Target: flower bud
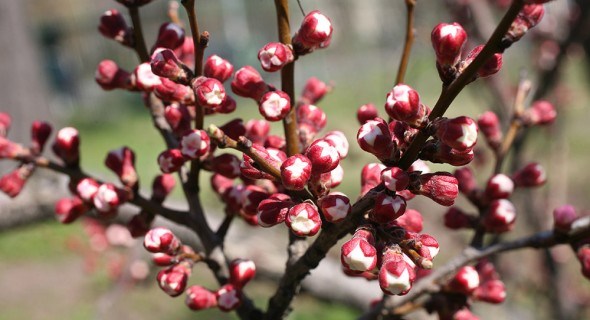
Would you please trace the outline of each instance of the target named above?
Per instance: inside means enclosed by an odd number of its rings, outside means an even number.
[[[487,111],[480,116],[477,121],[478,126],[481,131],[486,139],[487,143],[492,149],[496,149],[500,146],[502,142],[503,136],[499,119],[495,113],[491,111]]]
[[[456,207],[452,207],[447,210],[444,216],[444,225],[450,229],[455,230],[463,228],[468,228],[472,227],[472,219],[469,215],[465,214],[462,210]]]
[[[391,196],[386,193],[380,193],[376,198],[374,207],[369,213],[369,219],[378,223],[388,223],[394,220],[403,215],[406,209],[406,202],[404,198],[398,195]]]
[[[372,120],[378,117],[378,112],[376,107],[372,103],[368,103],[363,105],[358,108],[357,113],[357,119],[361,125],[370,120]]]
[[[505,175],[500,173],[493,176],[488,180],[487,185],[485,191],[486,196],[490,199],[504,199],[510,197],[514,189],[514,183],[509,177]]]
[[[252,279],[253,279],[256,273],[256,266],[252,260],[242,259],[236,259],[231,262],[229,267],[230,271],[230,283],[237,288],[242,288]]]
[[[294,61],[293,51],[291,47],[281,43],[277,42],[270,42],[260,49],[258,53],[258,59],[260,62],[263,69],[268,72],[273,72],[277,71],[281,69],[286,65]]]
[[[95,81],[100,85],[103,90],[124,89],[132,89],[133,85],[130,73],[120,68],[114,61],[110,60],[102,60],[97,67],[95,74]]]
[[[223,83],[230,78],[233,72],[234,68],[232,64],[228,61],[216,55],[211,55],[213,56],[208,57],[203,67],[203,73],[206,77],[210,78],[214,78],[218,80]]]
[[[343,244],[341,248],[341,261],[342,265],[345,269],[358,272],[371,271],[376,267],[378,258],[377,257],[377,251],[373,243],[362,237],[354,237]]]
[[[564,205],[554,209],[553,213],[554,223],[554,228],[559,231],[566,232],[570,230],[573,222],[578,218],[575,207],[568,205]]]
[[[158,284],[163,291],[172,297],[180,296],[184,291],[186,287],[188,279],[190,275],[191,271],[189,267],[183,264],[178,264],[162,270],[157,274],[157,278]]]
[[[495,53],[492,57],[488,59],[486,63],[478,69],[477,74],[478,77],[485,77],[490,76],[496,73],[501,69],[502,65],[502,53]],[[485,46],[481,45],[476,47],[467,55],[466,59],[462,62],[462,66],[463,70],[468,67],[468,66],[479,54]]]
[[[132,187],[136,185],[138,181],[138,176],[135,169],[135,155],[133,151],[127,147],[123,147],[116,150],[113,150],[109,152],[105,160],[105,165],[114,172],[115,172],[125,186]]]
[[[327,118],[325,112],[320,108],[314,105],[307,104],[303,104],[298,106],[296,110],[297,114],[297,120],[299,124],[307,124],[313,127],[316,133],[320,131],[325,127],[327,122]]]
[[[431,140],[426,142],[426,143],[419,155],[421,160],[429,161],[435,163],[447,163],[453,166],[463,166],[469,164],[474,158],[475,154],[472,148],[465,151],[454,149],[442,142],[438,140]]]
[[[452,278],[447,287],[450,291],[461,293],[466,295],[470,295],[480,284],[479,275],[473,266],[465,266],[460,268],[453,278]]]
[[[391,252],[393,250],[388,250],[384,255],[382,264],[379,273],[379,283],[382,290],[385,294],[394,295],[405,295],[410,290],[415,279],[415,271],[403,258],[401,253]]]
[[[384,184],[387,189],[394,192],[403,190],[407,188],[409,183],[409,177],[408,173],[401,169],[397,167],[392,167],[386,169],[381,172],[381,180]]]
[[[90,209],[84,203],[81,198],[76,197],[71,198],[63,198],[57,201],[55,205],[55,215],[59,222],[63,224],[68,224],[74,221]]]
[[[285,221],[287,225],[295,235],[303,237],[304,236],[314,236],[318,232],[321,227],[322,223],[320,216],[317,209],[313,204],[306,202],[295,205],[291,208],[288,213]]]
[[[165,78],[167,78],[175,82],[182,83],[187,83],[190,75],[187,72],[188,68],[180,61],[173,51],[169,49],[159,48],[152,54],[150,64],[152,72],[156,75]]]
[[[157,38],[152,50],[153,52],[155,48],[167,48],[173,50],[183,45],[185,38],[185,33],[183,28],[175,23],[167,22],[160,26]]]
[[[309,146],[305,152],[306,157],[309,159],[312,165],[312,173],[316,174],[328,172],[336,168],[339,163],[340,159],[338,152],[331,144],[324,140],[318,139]]]
[[[191,129],[191,122],[192,118],[187,107],[178,103],[174,103],[165,107],[164,116],[166,120],[171,127],[173,131],[176,136],[181,136]],[[165,81],[171,81],[166,79],[165,79]],[[194,99],[194,92],[193,97]]]
[[[190,159],[196,159],[205,155],[209,152],[210,148],[210,138],[204,130],[192,130],[184,135],[181,139],[180,143],[181,145],[181,151],[184,156]]]
[[[263,145],[270,132],[270,123],[265,120],[251,119],[246,124],[246,131],[245,136],[251,141],[258,144]]]
[[[134,44],[133,31],[126,23],[125,20],[118,10],[112,9],[107,11],[100,17],[100,21],[98,27],[99,32],[105,37],[116,41],[125,46],[129,47],[133,47]]]
[[[32,146],[31,148],[34,153],[38,154],[42,152],[47,141],[52,131],[52,127],[49,123],[42,121],[35,121],[32,123],[31,130]]]
[[[339,131],[329,131],[322,139],[324,140],[337,150],[340,160],[344,159],[348,155],[349,147],[349,143],[346,137],[343,132]]]
[[[483,220],[483,224],[486,230],[487,231],[493,233],[501,233],[509,231],[513,228],[516,218],[516,210],[513,204],[509,200],[503,199],[497,199],[490,202],[489,209],[485,216]]]
[[[377,117],[376,119],[365,122],[358,131],[357,137],[357,141],[359,145],[363,150],[373,154],[381,160],[388,159],[392,151],[392,137],[388,127],[384,120]]]
[[[173,81],[166,78],[161,78],[161,82],[153,88],[155,95],[159,98],[165,101],[175,101],[183,104],[194,105],[195,103],[195,98],[194,91],[189,87],[185,85],[177,83]]]
[[[540,164],[536,163],[530,163],[513,174],[512,179],[517,187],[534,187],[543,185],[546,181],[546,174],[544,168]]]
[[[461,25],[455,22],[451,24],[441,23],[434,28],[431,33],[431,41],[435,52],[437,63],[446,67],[452,67],[456,65],[461,58],[462,51],[467,39],[467,34]]]
[[[267,120],[272,122],[279,121],[286,117],[289,112],[291,108],[291,102],[289,96],[285,92],[281,91],[270,91],[263,95],[259,102],[259,111],[262,116]]]
[[[328,189],[334,188],[338,186],[342,183],[344,176],[344,171],[340,163],[337,167],[332,170],[326,173],[321,174],[319,178],[320,182],[325,185]]]
[[[505,300],[506,296],[506,292],[504,284],[501,280],[489,280],[480,284],[473,292],[473,298],[477,300],[495,304],[501,303]]]
[[[477,139],[478,127],[474,120],[468,117],[461,116],[453,119],[444,119],[438,123],[437,127],[436,136],[444,143],[460,152],[467,152],[475,146]]]
[[[178,171],[181,168],[185,161],[185,159],[180,149],[171,149],[163,152],[158,156],[158,163],[160,170],[164,173],[169,173]]]
[[[221,105],[214,109],[215,112],[223,114],[228,114],[233,112],[236,110],[237,106],[235,99],[228,95],[226,95],[225,99],[222,103]]]
[[[147,251],[154,253],[164,253],[172,256],[176,255],[179,251],[181,247],[181,243],[179,239],[168,229],[160,227],[151,229],[145,236],[143,244]]]
[[[214,109],[220,106],[224,101],[226,97],[226,93],[222,83],[218,80],[213,78],[208,78],[201,82],[198,81],[193,84],[193,88],[195,95],[196,102],[201,106],[207,108]]]
[[[331,89],[329,85],[314,77],[310,77],[307,81],[302,91],[300,101],[304,104],[309,104],[313,105],[320,101]]]
[[[405,213],[395,220],[391,222],[391,224],[387,227],[393,226],[397,226],[406,229],[406,231],[411,232],[418,233],[422,231],[423,227],[423,217],[421,213],[416,210],[410,209],[406,209]]]
[[[173,176],[169,174],[162,174],[155,177],[152,184],[152,198],[156,201],[162,202],[170,193],[175,186],[176,182]]]
[[[243,213],[249,216],[255,216],[257,213],[257,209],[261,201],[268,198],[269,194],[262,188],[255,185],[248,185],[240,194],[240,198],[241,208]]]
[[[528,31],[530,29],[537,25],[540,22],[544,15],[544,9],[543,5],[539,4],[526,4],[520,12],[512,23],[505,37],[508,42],[511,43],[515,42],[521,39]],[[529,1],[529,3],[540,3],[540,1],[532,2],[534,1]]]
[[[66,127],[59,130],[57,134],[54,142],[52,146],[52,149],[55,154],[67,164],[65,165],[77,166],[79,162],[79,145],[80,141],[78,133],[78,130],[72,127]]]
[[[195,285],[190,287],[186,290],[187,297],[186,295],[185,303],[190,309],[195,311],[207,309],[212,308],[217,306],[217,299],[215,293],[212,292],[205,288],[200,286]]]
[[[76,192],[79,197],[84,201],[88,203],[93,203],[93,199],[97,192],[100,184],[93,179],[89,178],[85,178],[80,180],[76,186]]]
[[[293,40],[294,43],[301,44],[303,47],[310,48],[326,47],[331,38],[333,29],[330,19],[315,9],[314,11],[310,12],[305,16],[299,29]]]
[[[135,215],[127,222],[126,226],[132,238],[137,238],[144,237],[151,228],[151,225],[154,219],[154,215],[148,213],[144,211],[142,211]]]
[[[365,165],[361,171],[361,195],[363,195],[371,189],[377,186],[381,181],[381,174],[382,170],[386,169],[386,167],[379,163],[370,163]]]
[[[232,91],[236,94],[242,97],[251,98],[259,102],[263,95],[269,90],[267,85],[264,81],[259,73],[252,66],[246,66],[235,72],[234,78],[231,84]]]
[[[588,279],[590,279],[590,247],[586,246],[581,246],[577,251],[577,257],[581,264],[581,271],[584,276]]]
[[[96,193],[93,198],[93,203],[100,216],[107,218],[112,215],[116,214],[117,207],[125,201],[124,194],[112,184],[106,183],[99,186]]]
[[[289,210],[294,204],[289,196],[285,194],[277,193],[272,195],[268,198],[261,201],[258,206],[257,211],[258,220],[258,224],[263,227],[271,227],[280,223],[284,222],[287,214]]]
[[[216,173],[211,176],[210,183],[213,190],[213,191],[219,195],[223,195],[227,189],[228,189],[233,186],[233,179],[230,179],[223,176],[219,174]]]
[[[464,193],[466,195],[470,194],[477,189],[477,183],[474,176],[473,171],[468,167],[464,167],[455,170],[454,175],[458,182],[458,187],[460,192]]]
[[[387,95],[387,101],[386,99],[385,109],[389,116],[396,120],[406,123],[412,127],[418,128],[423,124],[426,119],[427,114],[425,106],[420,103],[420,98],[418,92],[412,88],[404,84],[397,84]]]
[[[242,119],[237,118],[232,120],[219,127],[226,135],[235,140],[239,140],[239,137],[245,135],[246,133],[246,128],[243,123]]]
[[[167,267],[175,264],[179,262],[178,261],[175,256],[173,256],[163,253],[154,253],[152,256],[152,261],[155,265],[165,267]]]
[[[526,109],[523,115],[523,122],[527,125],[548,125],[554,122],[556,118],[557,114],[553,104],[547,101],[541,100],[533,102],[530,108]]]
[[[310,160],[304,155],[299,154],[289,157],[281,166],[281,176],[283,184],[287,189],[292,190],[303,190],[310,178],[312,169],[312,164]]]
[[[240,306],[242,301],[242,294],[240,289],[231,284],[226,284],[219,289],[215,294],[217,299],[217,305],[220,310],[224,312],[228,312],[234,310]]]
[[[139,65],[134,69],[133,73],[135,77],[136,85],[138,90],[143,91],[150,92],[154,90],[154,88],[162,83],[161,78],[153,73],[150,63],[146,62]]]
[[[240,173],[240,165],[241,161],[234,154],[224,153],[212,159],[211,162],[212,169],[213,171],[222,175],[225,177],[232,179],[239,177]]]
[[[338,192],[333,192],[323,197],[318,200],[318,204],[320,207],[324,217],[326,221],[334,223],[343,220],[351,212],[352,208],[349,198],[345,194]]]
[[[458,181],[454,176],[446,172],[437,172],[430,174],[422,174],[419,178],[419,186],[417,190],[411,190],[413,193],[423,195],[444,206],[450,206],[454,204],[454,200],[458,197]]]

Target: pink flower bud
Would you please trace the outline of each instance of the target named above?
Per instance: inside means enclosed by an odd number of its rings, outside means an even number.
[[[228,61],[216,55],[211,55],[213,56],[208,57],[203,67],[203,72],[206,77],[210,78],[214,78],[220,81],[220,82],[224,82],[230,78],[233,72],[234,68],[232,64]]]
[[[186,290],[187,297],[186,295],[185,303],[190,309],[195,311],[207,309],[212,308],[217,306],[217,301],[216,294],[201,286],[194,285],[190,287]]]
[[[554,227],[556,230],[566,232],[570,230],[573,222],[578,218],[575,207],[568,205],[564,205],[554,209],[553,213],[554,223]]]
[[[467,195],[471,194],[471,193],[477,189],[477,183],[474,176],[473,171],[468,167],[464,167],[455,170],[454,175],[458,182],[458,187],[461,192]]]
[[[257,209],[261,201],[266,199],[270,196],[265,190],[260,187],[253,185],[248,185],[240,194],[240,198],[241,206],[243,213],[250,216],[255,216],[257,213]]]
[[[420,154],[420,159],[433,162],[434,163],[447,163],[453,166],[463,166],[469,164],[474,158],[475,154],[472,148],[465,151],[461,150],[454,149],[442,142],[437,140],[431,140],[426,143],[422,150]]]
[[[154,253],[152,256],[152,261],[155,265],[165,267],[173,265],[177,263],[179,263],[178,262],[175,256],[170,255],[163,253]]]
[[[188,69],[178,58],[173,51],[169,49],[159,48],[152,54],[150,64],[152,72],[156,75],[165,78],[167,78],[175,82],[183,83],[187,83],[189,76],[186,71]]]
[[[96,193],[93,198],[93,203],[100,216],[104,216],[109,217],[114,214],[118,206],[125,201],[123,193],[112,184],[106,183],[99,186]]]
[[[230,271],[230,283],[237,288],[242,288],[252,279],[253,279],[256,273],[256,266],[252,260],[240,259],[236,259],[231,262],[229,267]]]
[[[328,172],[336,168],[339,163],[340,159],[338,152],[331,144],[324,140],[320,139],[314,142],[309,146],[305,152],[305,154],[310,161],[312,165],[312,173],[316,174]]]
[[[337,150],[340,159],[344,159],[348,155],[349,147],[349,143],[346,137],[343,132],[339,131],[329,131],[322,139],[324,140]]]
[[[228,312],[234,310],[240,306],[242,301],[242,293],[240,289],[231,284],[226,284],[219,289],[215,294],[217,299],[217,305],[220,310],[224,312]]]
[[[222,104],[226,98],[226,93],[222,83],[218,80],[213,78],[208,78],[200,83],[198,82],[193,85],[193,89],[195,93],[195,97],[196,101],[200,106],[212,109],[214,109],[222,105]]]
[[[267,44],[259,50],[258,55],[258,59],[260,62],[263,69],[268,72],[273,72],[277,71],[281,69],[286,65],[294,61],[294,56],[293,51],[291,47],[281,43],[277,42],[272,42]]]
[[[162,48],[175,49],[184,44],[185,34],[184,29],[180,26],[173,23],[169,22],[161,25],[158,34],[157,39],[152,50],[153,52],[155,48]]]
[[[290,190],[303,190],[310,178],[312,169],[312,163],[305,155],[298,154],[288,158],[281,166],[281,174],[282,182],[285,187]]]
[[[190,159],[196,159],[205,155],[209,152],[210,148],[210,138],[204,130],[192,130],[184,135],[181,139],[180,143],[181,145],[181,151],[184,156]]]
[[[406,209],[406,202],[404,198],[398,195],[391,196],[386,193],[380,193],[376,198],[374,208],[370,211],[369,215],[369,219],[378,223],[388,223],[394,220],[403,215]]]
[[[135,168],[135,155],[133,151],[127,147],[123,147],[118,149],[110,151],[107,156],[105,160],[105,165],[114,172],[115,172],[125,186],[131,187],[137,184],[138,178]]]
[[[487,111],[480,116],[477,121],[478,126],[481,131],[486,139],[489,146],[494,149],[498,148],[502,142],[503,136],[499,119],[495,113],[491,111]]]
[[[178,296],[182,294],[186,288],[187,282],[191,272],[190,268],[182,264],[178,264],[162,270],[157,274],[157,278],[158,284],[163,291],[172,297]]]
[[[479,275],[473,266],[465,266],[460,268],[456,274],[446,287],[451,291],[461,293],[466,295],[470,295],[480,284]]]
[[[392,151],[392,136],[386,123],[383,119],[378,118],[365,122],[358,131],[357,137],[357,141],[359,145],[363,150],[373,154],[381,160],[388,159]]]
[[[168,196],[175,186],[176,182],[173,176],[169,174],[162,174],[155,177],[152,184],[152,198],[157,201],[161,202]]]
[[[180,149],[171,149],[163,152],[158,156],[158,163],[160,170],[164,173],[169,173],[178,171],[181,168],[185,161],[185,159]]]
[[[243,123],[242,119],[236,118],[238,119],[234,119],[219,127],[226,135],[235,140],[238,140],[240,136],[242,136],[246,134],[246,128]]]
[[[188,86],[176,83],[173,81],[166,78],[161,78],[159,83],[152,89],[157,97],[165,101],[176,101],[183,104],[195,105],[195,100],[194,91]]]
[[[130,47],[134,46],[133,32],[131,28],[126,24],[125,20],[118,10],[112,9],[105,12],[100,18],[100,22],[98,26],[98,29],[101,34],[107,38],[112,39],[120,43],[125,46]]]
[[[318,200],[318,204],[320,207],[324,217],[326,221],[334,223],[343,220],[351,211],[352,207],[349,198],[345,194],[338,192],[333,192],[323,197]]]
[[[529,1],[530,4],[526,4],[523,8],[519,13],[511,25],[506,35],[507,40],[511,43],[515,42],[521,39],[528,31],[530,29],[537,25],[540,22],[544,15],[544,8],[540,1]],[[531,4],[536,2],[537,4]]]
[[[179,239],[168,229],[160,227],[151,229],[145,236],[143,244],[147,251],[154,253],[164,253],[172,256],[176,255],[179,251],[181,247],[181,243]]]
[[[502,53],[495,53],[477,72],[477,77],[485,77],[490,76],[496,73],[501,69],[502,65]],[[481,45],[476,47],[468,54],[466,58],[462,63],[462,69],[466,68],[479,54],[485,46]]]
[[[134,69],[133,73],[135,77],[136,85],[138,90],[149,92],[155,89],[154,88],[162,83],[161,78],[153,73],[150,63],[146,62],[139,65]]]
[[[406,232],[406,239],[410,239],[415,241],[415,248],[418,253],[423,259],[419,266],[429,269],[432,268],[432,261],[436,256],[440,250],[438,242],[433,236],[426,234],[418,234],[410,232]]]
[[[301,102],[305,104],[310,104],[312,105],[320,101],[331,89],[331,87],[327,85],[323,82],[315,77],[312,77],[307,80],[306,84],[303,89],[301,95]]]
[[[486,230],[487,231],[493,233],[501,233],[509,231],[513,228],[516,218],[516,210],[513,204],[509,200],[503,199],[498,199],[492,201],[489,206],[489,209],[485,216],[483,220],[483,224]]]
[[[228,189],[233,186],[233,179],[230,179],[223,176],[219,174],[214,174],[211,176],[210,183],[213,190],[213,191],[219,195],[223,195],[227,189]]]
[[[406,123],[412,127],[418,128],[423,124],[426,119],[427,114],[426,109],[420,102],[419,93],[412,88],[404,84],[398,84],[387,94],[387,98],[385,106],[385,109],[389,116],[399,121]]]
[[[11,124],[11,118],[9,114],[2,112],[0,112],[0,138],[2,137],[6,137]]]
[[[280,223],[284,222],[287,214],[289,210],[294,204],[289,196],[285,194],[278,193],[272,195],[268,198],[260,202],[257,209],[258,220],[258,224],[263,227],[271,227]]]
[[[536,163],[530,163],[513,174],[512,179],[517,187],[534,187],[543,185],[546,181],[546,174],[544,168],[540,164]]]
[[[273,122],[282,120],[289,112],[291,108],[291,102],[289,96],[285,92],[281,91],[270,91],[263,95],[259,102],[259,111],[262,116],[267,120]]]
[[[299,29],[296,35],[293,39],[294,43],[300,43],[303,47],[310,48],[325,47],[331,38],[333,29],[330,19],[317,10],[314,10],[305,16]]]
[[[415,271],[404,259],[400,253],[393,253],[389,252],[384,254],[383,262],[380,268],[379,275],[379,283],[383,292],[390,295],[405,295],[410,290],[415,279]]]
[[[523,115],[523,122],[528,125],[548,125],[554,122],[556,118],[557,114],[553,104],[547,101],[541,100],[533,102],[530,108],[526,109]]]
[[[372,120],[378,117],[378,111],[376,107],[372,103],[368,103],[363,105],[358,108],[357,113],[357,119],[361,125],[370,120]]]
[[[322,223],[317,207],[311,203],[305,202],[296,205],[291,208],[288,213],[285,221],[287,225],[296,236],[314,236],[318,232],[321,227]]]
[[[240,165],[241,161],[234,154],[225,153],[216,157],[211,160],[212,169],[213,171],[222,175],[228,178],[233,179],[237,178],[240,174]]]
[[[488,180],[487,185],[485,191],[486,196],[490,199],[504,199],[510,197],[514,189],[514,183],[509,177],[505,175],[500,173],[493,176]]]
[[[410,232],[418,233],[422,231],[423,227],[423,219],[422,215],[419,211],[411,209],[406,209],[405,213],[396,219],[393,223],[398,226],[403,228]]]
[[[369,163],[362,168],[361,175],[361,184],[369,184],[376,185],[381,182],[381,174],[387,167],[379,163]]]
[[[103,90],[124,89],[133,89],[133,81],[130,73],[120,68],[114,61],[110,60],[102,60],[97,67],[95,74],[95,81],[100,85]]]
[[[577,251],[577,257],[581,264],[581,271],[584,276],[588,279],[590,279],[590,247],[586,246],[581,246]]]
[[[74,221],[79,217],[89,210],[88,206],[84,204],[81,198],[76,197],[71,198],[62,198],[56,202],[55,207],[55,215],[59,222],[63,224],[68,224]]]
[[[79,137],[78,132],[75,128],[70,127],[66,127],[59,130],[57,134],[54,142],[52,146],[53,152],[68,165],[77,165],[79,161],[79,145],[80,141]]]
[[[89,203],[93,203],[93,199],[97,192],[100,184],[93,179],[89,178],[85,178],[80,180],[76,186],[76,192],[79,197],[84,201]]]
[[[441,23],[436,26],[432,31],[431,36],[431,41],[435,52],[437,63],[444,67],[454,66],[459,62],[464,45],[467,39],[467,34],[461,25],[455,22],[451,24]]]
[[[32,147],[32,151],[37,154],[42,152],[47,141],[52,131],[52,127],[49,123],[42,121],[34,121],[32,124],[31,129]]]
[[[296,111],[297,113],[297,120],[299,124],[307,124],[313,127],[316,133],[320,131],[325,127],[327,122],[327,118],[325,112],[320,108],[314,105],[307,104],[299,105]]]
[[[127,222],[126,226],[132,238],[137,238],[144,237],[151,228],[151,225],[154,219],[154,216],[143,211],[139,212],[141,213],[135,215]]]
[[[386,188],[393,192],[397,191],[401,191],[407,188],[409,183],[409,177],[408,173],[401,169],[397,167],[392,167],[386,169],[382,171],[381,176],[381,180],[384,184]]]
[[[221,105],[214,109],[215,112],[223,114],[228,114],[233,112],[236,110],[237,106],[235,99],[228,95],[226,95],[225,99]]]
[[[255,101],[259,101],[265,93],[269,90],[267,85],[264,81],[259,73],[253,67],[249,66],[245,66],[237,71],[231,84],[232,91],[236,94],[243,97],[250,98],[254,99]]]
[[[264,146],[268,148],[283,149],[286,147],[286,143],[284,138],[276,135],[269,135],[264,142]]]
[[[419,177],[419,186],[418,190],[412,190],[413,193],[423,195],[444,206],[450,206],[454,204],[454,200],[458,197],[458,181],[454,176],[446,172],[437,172],[430,174],[424,174]]]
[[[238,184],[240,185],[231,186],[225,190],[225,191],[222,195],[222,200],[227,204],[227,208],[234,212],[240,211],[242,206],[241,201],[242,197],[241,195],[245,189],[245,186],[242,184]]]
[[[338,186],[342,183],[344,176],[344,171],[340,163],[337,167],[332,170],[326,173],[321,174],[320,177],[320,182],[325,185],[328,189],[337,187]]]
[[[474,120],[468,117],[461,116],[453,119],[444,119],[438,123],[436,134],[437,137],[444,143],[460,152],[467,152],[475,146],[477,139],[478,127]]]
[[[472,227],[472,218],[466,214],[460,209],[456,207],[452,207],[447,210],[444,216],[444,224],[447,228],[455,230],[463,228],[468,228]]]
[[[341,260],[342,266],[346,269],[359,272],[370,271],[376,267],[378,258],[377,255],[377,251],[373,244],[366,239],[361,237],[354,237],[343,244],[341,248]]]
[[[452,315],[452,319],[455,320],[481,320],[469,310],[468,307],[465,307],[457,311]]]
[[[501,280],[489,280],[480,284],[480,286],[475,289],[472,296],[477,300],[495,304],[501,303],[505,300],[506,296],[506,292],[504,284]]]

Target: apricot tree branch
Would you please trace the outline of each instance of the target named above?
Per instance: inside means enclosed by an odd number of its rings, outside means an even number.
[[[414,40],[414,10],[417,0],[406,0],[407,15],[406,32],[404,47],[402,55],[398,69],[396,80],[396,84],[404,83],[404,80],[411,52],[411,50]]]
[[[146,46],[143,33],[139,12],[139,8],[136,6],[130,6],[128,8],[130,16],[132,20],[134,41],[134,48],[141,62],[149,62],[149,53]]]

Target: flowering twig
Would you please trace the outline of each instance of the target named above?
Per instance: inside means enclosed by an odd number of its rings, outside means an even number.
[[[139,58],[143,63],[149,61],[149,54],[145,43],[141,21],[139,13],[139,7],[135,6],[128,7],[129,13],[131,17],[133,26],[134,44],[134,48]]]
[[[396,79],[396,84],[403,83],[405,76],[410,56],[411,50],[414,40],[414,10],[417,0],[406,0],[407,15],[406,32],[405,41],[402,56],[400,62]]]

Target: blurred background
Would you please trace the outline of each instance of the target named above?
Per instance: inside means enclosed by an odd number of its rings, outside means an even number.
[[[102,164],[108,151],[125,145],[135,150],[140,180],[149,181],[159,172],[155,158],[165,148],[137,94],[120,91],[105,92],[94,82],[94,71],[101,59],[112,59],[128,71],[137,65],[136,53],[98,34],[97,27],[101,13],[114,7],[127,15],[123,6],[111,0],[1,0],[0,9],[0,110],[13,116],[10,139],[27,143],[32,120],[50,120],[56,127],[74,126],[80,130],[83,169],[103,179],[113,181],[117,178]],[[107,228],[89,221],[64,227],[53,220],[53,201],[67,194],[65,178],[41,171],[14,202],[0,193],[0,319],[235,319],[217,311],[194,314],[184,307],[183,298],[171,299],[158,289],[148,255],[119,228]],[[588,208],[590,143],[588,125],[590,30],[588,1],[556,1],[546,4],[546,15],[541,24],[505,53],[503,69],[492,79],[471,84],[449,109],[448,116],[467,115],[475,118],[485,110],[498,111],[506,123],[520,73],[524,70],[534,84],[534,99],[548,99],[558,108],[558,120],[551,127],[530,129],[513,163],[540,162],[550,177],[546,186],[514,196],[519,214],[516,230],[504,238],[509,239],[551,227],[551,209],[569,202],[582,211]],[[296,88],[300,89],[308,77],[314,76],[335,86],[332,92],[318,105],[328,113],[328,129],[345,131],[351,144],[350,156],[344,161],[345,181],[338,189],[354,199],[359,192],[360,168],[375,159],[360,150],[355,141],[358,124],[355,114],[357,107],[372,101],[384,116],[383,103],[394,82],[403,43],[406,11],[403,0],[300,0],[306,13],[317,8],[331,18],[335,29],[331,47],[300,58],[296,65]],[[527,251],[507,254],[497,259],[499,272],[508,286],[508,301],[498,306],[476,304],[473,311],[483,319],[589,319],[590,287],[579,271],[579,265],[569,247],[559,247],[546,252]],[[460,21],[470,33],[470,48],[485,42],[509,1],[448,0],[444,1],[418,1],[416,9],[416,39],[405,82],[419,91],[425,105],[434,106],[441,88],[430,43],[430,30],[440,22]],[[237,69],[250,64],[260,70],[256,56],[259,48],[277,38],[273,1],[258,0],[196,1],[200,26],[212,35],[205,55],[217,54],[231,61]],[[348,280],[340,275],[337,259],[325,262],[307,283],[290,319],[355,319],[372,299],[380,298],[379,285],[361,280]],[[255,232],[240,220],[231,228],[228,246],[249,243],[249,257],[264,265],[257,284],[246,289],[258,305],[264,308],[285,260],[286,229],[276,228]],[[425,231],[438,239],[442,249],[434,264],[441,264],[461,250],[470,236],[469,232],[448,232],[441,223],[445,209],[419,198],[410,204],[425,216]],[[168,21],[168,0],[156,0],[140,9],[149,48],[161,23]],[[206,123],[222,124],[233,118],[261,118],[253,101],[239,99],[235,114],[208,116]],[[474,166],[482,183],[494,169],[490,153],[482,143]],[[223,211],[215,196],[206,189],[203,197],[212,220],[219,219]],[[196,268],[191,281],[215,287],[205,268]],[[296,1],[290,1],[294,29],[303,18]],[[267,82],[279,85],[278,73],[262,75]],[[179,191],[169,202],[171,206],[183,208]],[[0,162],[2,175],[12,169],[15,163]],[[413,315],[417,319],[428,318],[425,313]],[[273,126],[274,133],[281,134],[283,129]],[[208,185],[208,175],[203,176],[202,185]],[[454,170],[444,166],[432,166],[436,169]],[[331,258],[339,256],[339,246]]]

